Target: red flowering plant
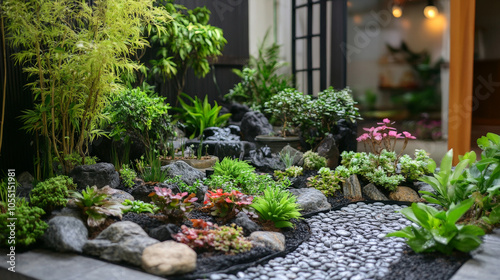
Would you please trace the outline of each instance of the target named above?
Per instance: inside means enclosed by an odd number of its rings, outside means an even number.
[[[384,149],[389,152],[394,152],[397,139],[405,139],[403,145],[402,149],[398,155],[398,159],[399,158],[408,144],[409,139],[415,139],[417,138],[410,133],[404,130],[402,133],[398,133],[396,128],[392,126],[395,122],[391,122],[387,117],[381,123],[377,123],[379,127],[363,128],[367,132],[358,137],[357,140],[359,142],[363,142],[367,151],[367,144],[370,148],[371,152],[377,155],[380,155]]]
[[[183,224],[181,227],[181,232],[173,235],[174,240],[185,244],[197,251],[220,251],[231,254],[243,252],[250,250],[252,246],[251,242],[242,236],[242,227],[228,226],[219,227],[217,224],[213,224],[200,219],[190,219],[193,224],[193,228],[189,228]]]
[[[174,194],[170,188],[164,188],[154,187],[155,192],[149,194],[154,204],[159,207],[160,211],[165,215],[167,220],[176,223],[180,223],[188,212],[192,211],[194,207],[193,203],[198,200],[195,196],[197,195],[193,193],[189,194],[186,192]]]
[[[211,215],[220,217],[225,220],[229,220],[234,217],[238,213],[251,204],[253,200],[253,196],[246,195],[237,190],[233,190],[230,192],[225,192],[221,189],[217,189],[215,193],[209,190],[208,190],[206,194],[204,203],[206,206],[202,208],[212,210]]]

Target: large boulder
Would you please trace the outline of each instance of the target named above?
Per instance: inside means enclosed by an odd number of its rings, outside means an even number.
[[[355,175],[352,175],[348,178],[346,180],[343,184],[343,192],[344,196],[345,196],[352,199],[361,199],[362,197],[362,193],[361,186],[358,179],[357,175],[353,174]]]
[[[275,251],[284,251],[286,247],[285,246],[285,237],[282,233],[265,231],[256,231],[251,234],[248,238],[252,243],[258,246],[263,246]]]
[[[272,133],[273,129],[267,118],[260,112],[251,111],[246,113],[243,117],[241,121],[241,132],[243,136],[243,140],[254,142],[257,135],[268,135]]]
[[[338,166],[339,162],[340,155],[333,135],[332,134],[328,134],[319,144],[317,149],[317,153],[321,156],[326,158],[327,160],[327,167],[328,167],[333,170],[334,169]]]
[[[120,182],[119,174],[115,169],[114,165],[110,163],[99,163],[91,165],[81,165],[76,167],[71,171],[69,176],[73,178],[73,182],[77,185],[78,190],[84,189],[88,186],[97,186],[98,188],[102,188],[108,185],[112,188],[115,188],[119,186]]]
[[[397,187],[396,191],[390,193],[389,196],[390,199],[398,201],[415,202],[421,202],[421,198],[419,196],[414,190],[408,187],[402,186],[398,186],[400,187]]]
[[[374,200],[380,200],[382,201],[389,200],[373,183],[367,184],[369,185],[364,186],[362,190],[364,195],[368,198]]]
[[[331,206],[328,202],[326,196],[320,191],[314,188],[303,188],[301,189],[290,189],[290,192],[296,196],[297,196],[297,202],[302,210],[301,212],[306,213],[322,211],[327,210],[331,208]]]
[[[159,241],[148,236],[146,232],[138,225],[132,222],[125,221],[123,222],[117,222],[111,225],[99,234],[95,239],[87,241],[83,248],[83,253],[96,256],[109,261],[116,262],[124,261],[137,266],[141,266],[142,262],[141,258],[144,249],[149,246],[158,243]]]
[[[197,179],[205,179],[205,173],[197,169],[192,167],[183,161],[177,161],[168,165],[162,166],[161,170],[166,170],[168,176],[170,177],[181,176],[181,180],[185,182],[186,184],[191,185],[195,183]]]
[[[86,227],[80,219],[69,216],[57,216],[48,221],[48,227],[44,234],[42,239],[47,247],[51,248],[59,252],[71,252],[82,253],[82,249],[88,238],[88,232]]]
[[[196,252],[187,245],[173,241],[166,241],[164,242],[158,243],[145,248],[142,257],[142,268],[149,273],[162,276],[167,276],[192,272],[196,269],[196,264],[197,256]]]

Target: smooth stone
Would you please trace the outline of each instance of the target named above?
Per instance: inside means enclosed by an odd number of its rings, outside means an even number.
[[[155,244],[145,248],[142,254],[142,268],[149,273],[162,276],[167,276],[192,272],[196,269],[196,263],[197,255],[193,249],[184,244],[173,241],[166,241],[164,242]]]

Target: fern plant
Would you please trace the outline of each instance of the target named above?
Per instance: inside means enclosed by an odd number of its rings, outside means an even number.
[[[254,172],[255,168],[245,161],[241,161],[237,159],[232,159],[226,156],[221,162],[217,162],[213,167],[215,176],[221,175],[222,176],[228,176],[235,179],[244,174]]]
[[[263,196],[257,197],[250,206],[257,211],[261,219],[274,222],[275,228],[293,227],[293,223],[290,222],[291,219],[297,219],[301,218],[300,210],[299,206],[296,202],[296,197],[288,191],[277,188],[270,188],[265,190]]]

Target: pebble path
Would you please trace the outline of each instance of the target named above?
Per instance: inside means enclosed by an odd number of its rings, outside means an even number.
[[[315,279],[340,279],[344,280],[383,279],[389,272],[388,267],[393,263],[398,261],[407,246],[402,238],[385,238],[386,234],[400,229],[412,223],[396,211],[406,206],[386,205],[382,203],[367,204],[363,202],[358,203],[348,205],[338,210],[316,215],[306,220],[310,226],[312,233],[310,239],[301,244],[296,250],[283,257],[274,258],[266,264],[249,268],[234,275],[222,274],[212,274],[209,278],[213,280],[236,279],[285,280],[290,279],[298,280]]]

